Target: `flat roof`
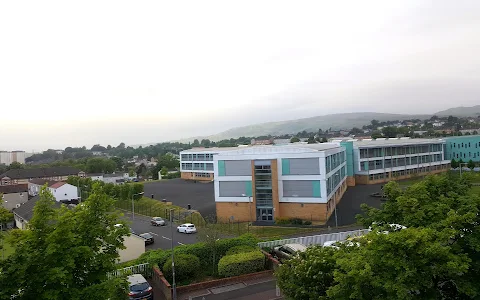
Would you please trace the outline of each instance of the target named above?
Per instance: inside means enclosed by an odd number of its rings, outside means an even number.
[[[439,143],[443,143],[446,141],[443,139],[422,139],[393,138],[389,139],[366,140],[364,140],[355,141],[355,139],[353,142],[354,146],[357,147],[370,147],[390,145],[409,145],[426,144]]]
[[[217,152],[229,151],[233,150],[237,150],[242,148],[253,147],[249,145],[248,146],[246,145],[247,146],[229,147],[215,147],[205,148],[201,147],[184,150],[180,152],[181,154],[192,153],[212,152],[216,153]]]
[[[236,148],[230,151],[218,153],[218,155],[222,156],[241,155],[257,155],[270,154],[305,153],[312,153],[324,151],[334,149],[343,149],[339,143],[320,143],[316,144],[296,143],[291,144],[277,145],[260,145],[248,147],[244,147]]]

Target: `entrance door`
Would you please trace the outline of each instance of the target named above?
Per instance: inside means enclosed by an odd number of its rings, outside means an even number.
[[[274,221],[273,210],[272,208],[257,208],[257,220],[260,221]]]

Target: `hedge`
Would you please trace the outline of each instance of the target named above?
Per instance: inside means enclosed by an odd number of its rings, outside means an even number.
[[[248,245],[239,245],[241,246],[236,246],[229,249],[226,253],[226,255],[230,255],[247,252],[251,252],[255,250],[255,248]]]
[[[218,274],[223,277],[229,277],[236,276],[244,274],[248,274],[264,270],[265,260],[264,254],[259,250],[254,250],[256,251],[240,253],[231,255],[227,255],[221,258],[218,264]]]
[[[201,273],[201,268],[200,259],[194,255],[186,254],[175,255],[175,274],[176,280],[181,281],[193,278],[197,275]],[[171,282],[172,278],[172,261],[171,257],[163,264],[163,272],[166,278]]]
[[[236,238],[222,239],[216,242],[216,252],[215,254],[216,260],[214,264],[217,265],[220,258],[226,255],[227,251],[232,248],[238,246],[248,246],[254,249],[257,245],[258,241],[256,237],[250,234],[246,234]],[[200,260],[202,269],[211,270],[212,266],[213,253],[211,248],[210,248],[204,243],[183,245],[175,248],[175,255],[186,254],[196,255]],[[151,266],[157,264],[160,266],[164,265],[171,255],[171,250],[160,250],[154,250],[148,251],[141,255],[137,260],[137,264],[146,263],[150,263]]]

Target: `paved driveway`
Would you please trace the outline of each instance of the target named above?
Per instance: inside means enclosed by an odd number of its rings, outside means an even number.
[[[169,180],[147,183],[144,184],[145,197],[151,197],[152,193],[154,199],[161,200],[165,199],[172,202],[175,205],[186,208],[189,203],[192,207],[192,209],[197,210],[205,217],[215,215],[215,209],[214,188],[213,183],[203,183],[188,181],[181,179],[173,179]]]
[[[337,206],[337,212],[338,226],[345,226],[355,224],[356,222],[355,215],[363,213],[360,206],[363,203],[373,207],[380,208],[382,202],[379,198],[371,197],[370,194],[380,192],[382,184],[377,184],[375,185],[359,185],[352,187],[348,187],[340,202]],[[327,224],[332,227],[335,227],[335,219],[334,214],[332,214]]]

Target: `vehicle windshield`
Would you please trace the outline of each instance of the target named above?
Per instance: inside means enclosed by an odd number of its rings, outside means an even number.
[[[143,234],[140,235],[144,238],[148,238],[146,239],[151,238],[152,238],[152,235],[147,233]]]
[[[158,221],[162,220],[162,218],[160,217],[154,217],[153,220]]]
[[[135,292],[140,292],[145,290],[149,288],[149,284],[146,282],[142,282],[144,283],[139,283],[130,286],[130,291]]]

